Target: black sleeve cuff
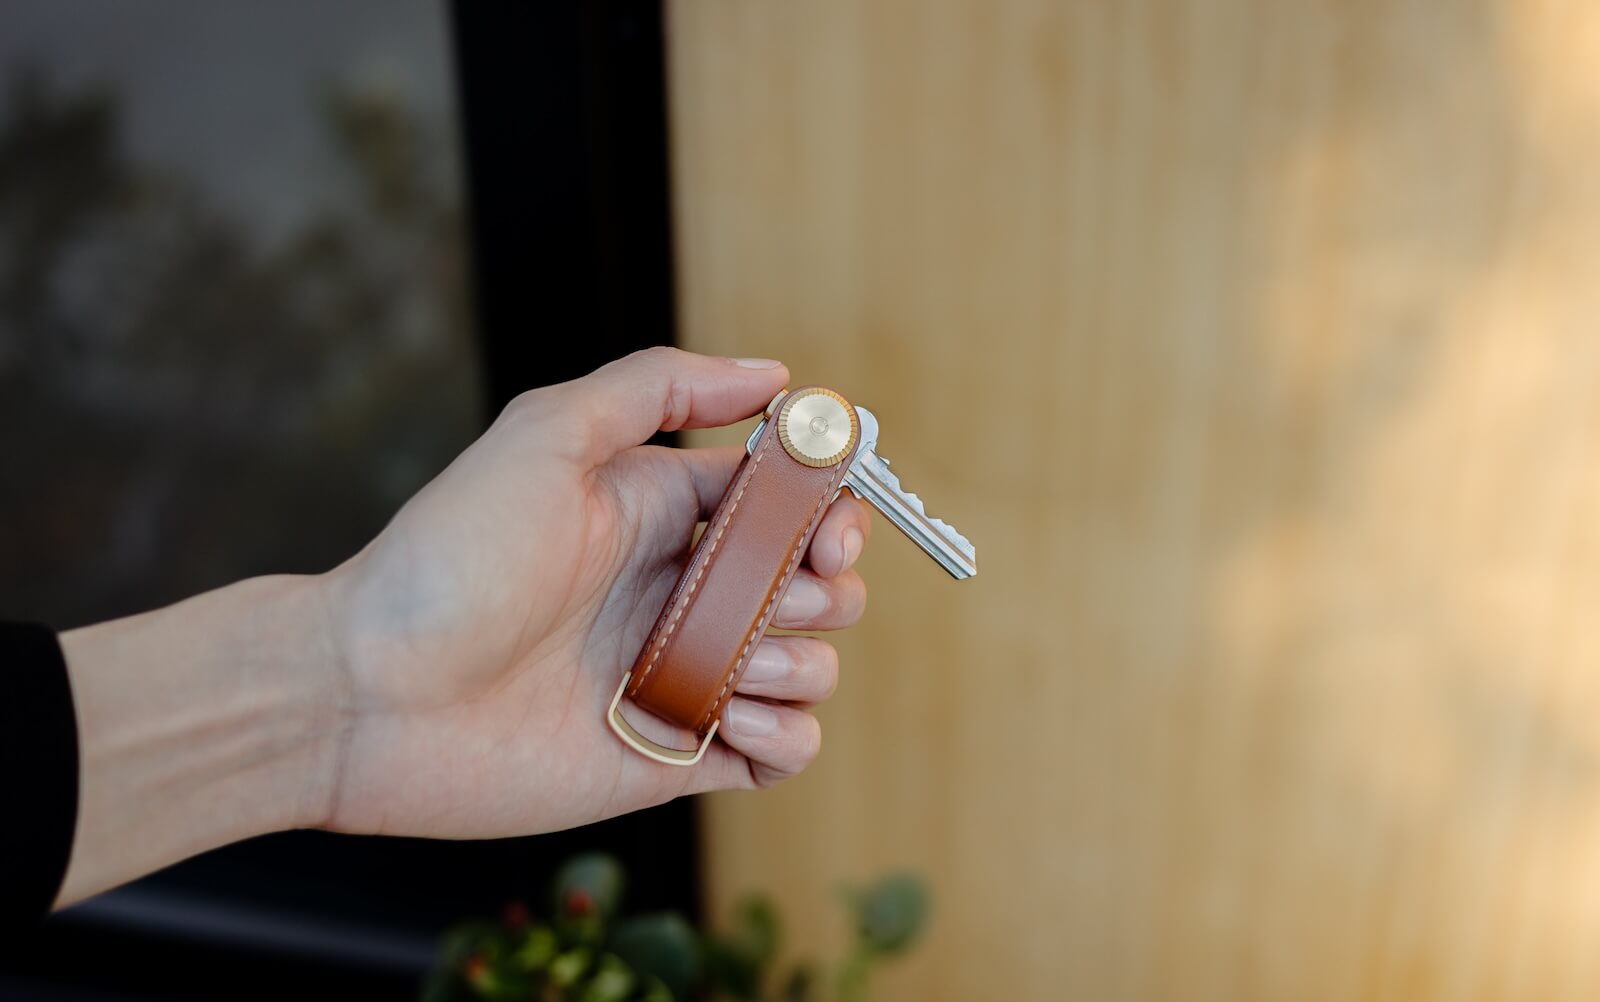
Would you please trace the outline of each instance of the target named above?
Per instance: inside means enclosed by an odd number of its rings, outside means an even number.
[[[39,624],[0,623],[0,787],[7,806],[0,821],[0,926],[33,923],[48,914],[60,890],[71,853],[78,813],[79,751],[77,725],[66,663],[54,631]]]

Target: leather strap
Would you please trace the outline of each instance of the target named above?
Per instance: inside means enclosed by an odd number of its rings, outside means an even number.
[[[784,402],[810,388],[799,388],[774,401],[770,418],[734,476],[628,675],[625,694],[640,707],[695,734],[702,751],[796,571],[808,544],[830,503],[837,495],[861,437],[855,410],[846,404],[853,435],[841,458],[825,467],[803,462],[792,456],[779,434]],[[641,737],[622,721],[619,735],[641,752],[668,761],[635,743]],[[691,764],[701,756],[685,752],[669,757],[676,764]],[[613,700],[613,727],[618,726]]]

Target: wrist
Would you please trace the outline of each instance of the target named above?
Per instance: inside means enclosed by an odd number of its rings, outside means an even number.
[[[320,577],[277,576],[251,579],[155,611],[64,633],[61,640],[72,684],[80,736],[80,809],[78,831],[60,903],[67,903],[208,849],[265,832],[316,824],[327,812],[337,785],[337,753],[344,727],[343,673],[334,651]]]

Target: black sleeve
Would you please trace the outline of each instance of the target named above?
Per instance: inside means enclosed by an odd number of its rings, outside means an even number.
[[[66,664],[54,631],[36,624],[0,623],[0,797],[4,798],[5,810],[0,812],[0,927],[32,923],[46,916],[58,895],[70,856],[77,820],[79,785],[79,750],[76,718]]]

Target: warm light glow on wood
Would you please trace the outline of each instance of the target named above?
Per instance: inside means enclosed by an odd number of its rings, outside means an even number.
[[[932,940],[882,984],[884,998],[1150,1000],[1589,1000],[1600,996],[1600,143],[1600,9],[1586,3],[1058,2],[1051,0],[762,3],[682,0],[670,6],[672,113],[683,340],[695,350],[786,359],[797,383],[824,382],[876,412],[897,471],[983,553],[983,574],[956,586],[880,520],[863,568],[872,592],[865,623],[839,640],[845,677],[824,718],[824,757],[805,777],[766,795],[724,795],[708,803],[707,858],[714,906],[761,885],[794,910],[798,948],[814,954],[834,938],[834,884],[902,866],[928,873],[937,895]]]

